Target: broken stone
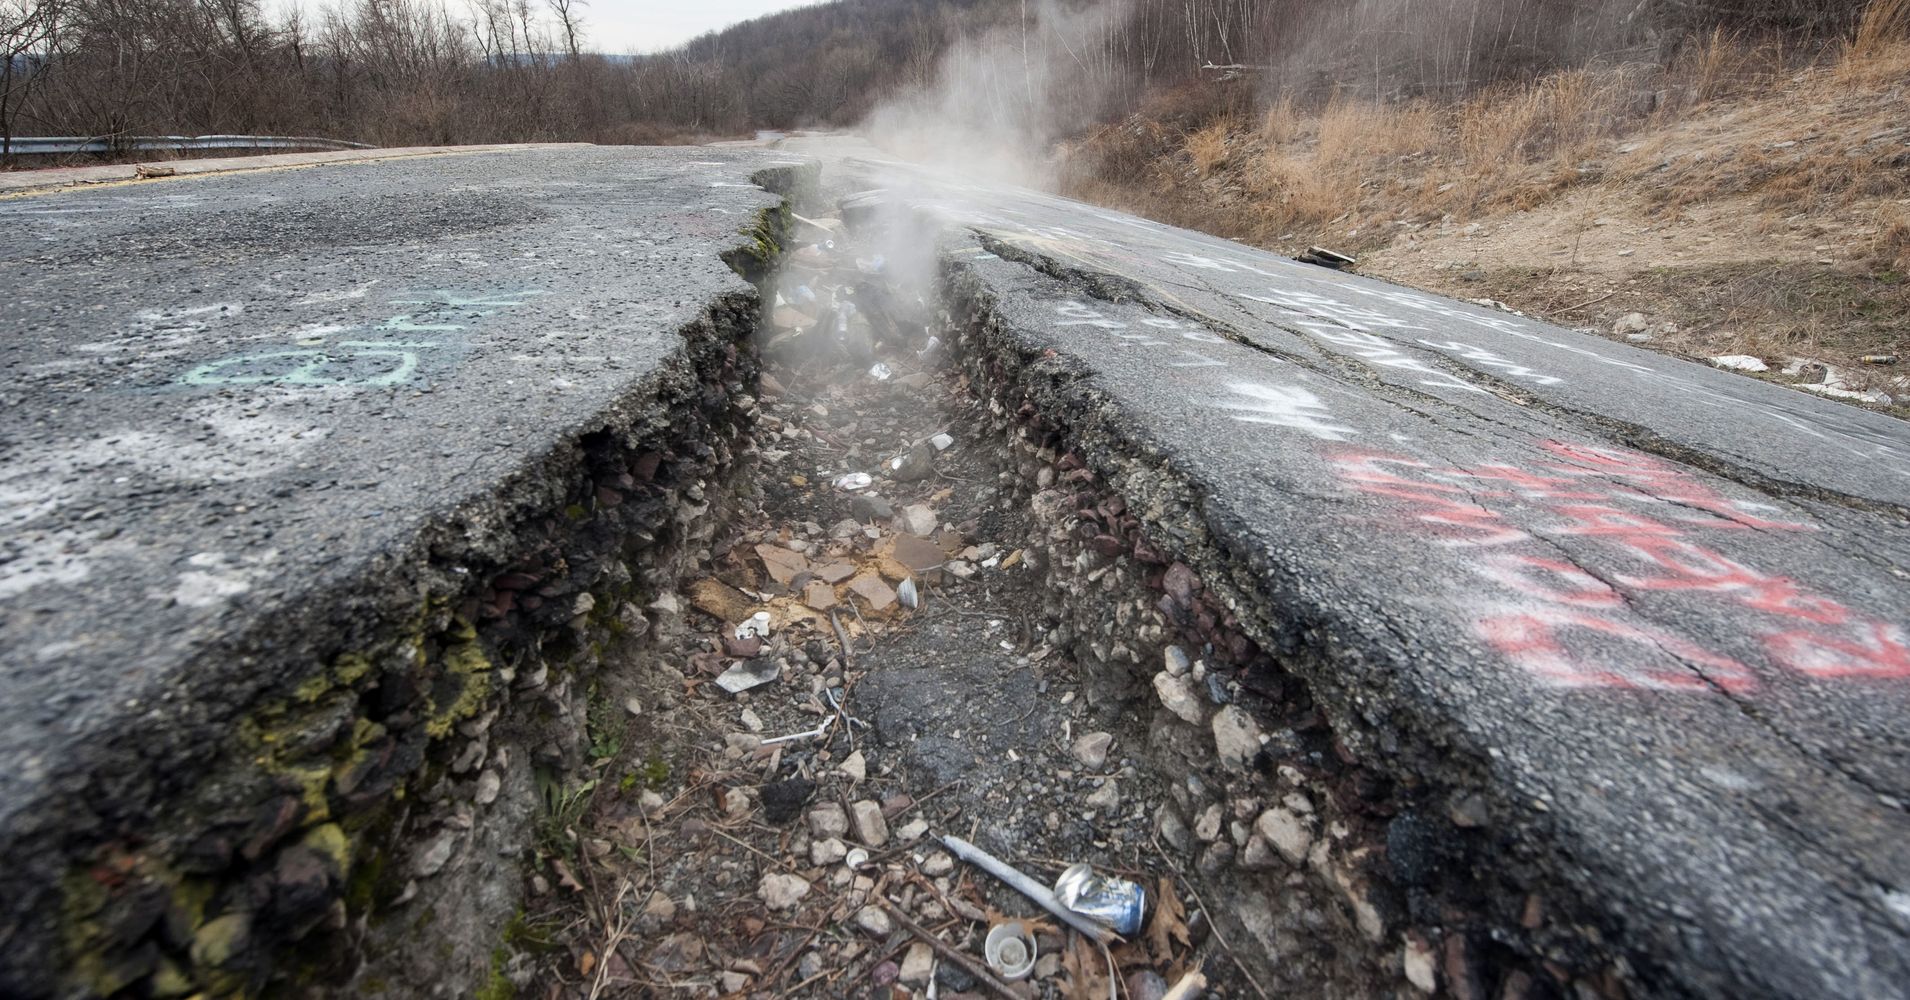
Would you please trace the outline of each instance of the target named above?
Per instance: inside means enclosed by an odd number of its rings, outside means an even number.
[[[825,803],[812,808],[807,817],[810,834],[814,838],[840,838],[848,832],[848,819],[843,807],[834,803]]]
[[[917,941],[910,946],[901,964],[898,979],[905,983],[926,983],[931,976],[934,962],[934,954],[927,942]]]
[[[430,877],[442,870],[449,860],[456,845],[457,832],[453,830],[442,830],[419,851],[414,860],[414,872],[420,877]]]
[[[827,582],[820,580],[812,580],[806,587],[804,591],[804,603],[815,610],[826,611],[837,604],[835,589]]]
[[[1238,767],[1246,767],[1258,753],[1260,748],[1260,732],[1256,723],[1245,711],[1234,705],[1228,705],[1217,711],[1211,723],[1217,752],[1222,761]]]
[[[1187,675],[1173,675],[1165,670],[1156,674],[1153,680],[1154,687],[1164,707],[1187,723],[1199,725],[1206,709],[1202,699],[1196,695],[1194,685]]]
[[[1188,653],[1184,648],[1176,645],[1166,647],[1163,654],[1165,672],[1173,677],[1179,677],[1185,675],[1191,669],[1191,662]]]
[[[1074,756],[1083,766],[1093,770],[1099,770],[1105,766],[1114,738],[1111,733],[1097,731],[1084,734],[1074,742],[1072,750]]]
[[[795,908],[812,888],[808,882],[796,875],[783,873],[771,873],[763,876],[757,893],[768,909],[775,910],[786,910]]]
[[[839,766],[839,770],[854,781],[859,782],[866,779],[866,762],[861,750],[856,750],[844,759]]]
[[[912,842],[920,838],[927,833],[928,827],[927,821],[921,817],[917,817],[895,830],[894,835],[897,840],[904,843]]]
[[[1162,840],[1178,851],[1185,852],[1191,843],[1190,835],[1184,823],[1171,805],[1162,805],[1156,817],[1157,829]]]
[[[827,839],[813,840],[810,846],[810,858],[812,865],[821,866],[833,864],[844,860],[848,852],[847,846],[839,839],[831,837]]]
[[[1405,977],[1411,985],[1422,993],[1431,994],[1437,988],[1436,973],[1436,956],[1431,946],[1417,933],[1408,933],[1402,955],[1402,964]]]
[[[1620,317],[1614,324],[1612,331],[1613,336],[1627,336],[1631,334],[1647,332],[1650,326],[1649,321],[1642,313],[1632,312]]]
[[[487,805],[496,800],[501,789],[501,778],[495,771],[487,769],[480,773],[477,779],[474,799],[480,805]]]
[[[1105,782],[1085,799],[1085,803],[1089,808],[1103,812],[1111,812],[1119,806],[1120,798],[1117,782],[1111,779]]]
[[[1223,808],[1218,802],[1208,806],[1196,819],[1193,831],[1196,838],[1204,842],[1214,841],[1219,837],[1223,816]]]
[[[813,572],[818,579],[830,585],[838,584],[854,575],[856,568],[853,563],[843,560],[836,560],[816,568]]]
[[[1270,843],[1292,864],[1300,864],[1305,860],[1313,838],[1307,822],[1290,810],[1280,807],[1273,807],[1263,812],[1255,823],[1256,832]]]
[[[1238,855],[1240,867],[1250,870],[1262,870],[1272,867],[1275,855],[1274,850],[1264,838],[1257,835],[1249,837]]]
[[[750,978],[747,974],[734,971],[725,971],[718,976],[723,995],[733,995],[740,994],[748,985]]]
[[[857,927],[876,938],[886,938],[893,930],[893,924],[889,916],[877,905],[866,905],[857,911],[854,919]]]
[[[905,507],[897,514],[895,526],[897,530],[924,537],[933,534],[939,526],[939,521],[933,510],[925,504],[914,504]]]
[[[889,830],[880,805],[872,800],[863,800],[850,805],[850,820],[858,840],[869,847],[881,847],[889,840]]]
[[[926,858],[921,865],[921,871],[926,875],[932,878],[938,878],[951,872],[954,867],[954,860],[950,855],[944,852],[937,851]]]
[[[882,611],[896,603],[897,597],[894,591],[876,573],[870,572],[859,576],[848,585],[849,590],[854,594],[863,598],[873,611]]]

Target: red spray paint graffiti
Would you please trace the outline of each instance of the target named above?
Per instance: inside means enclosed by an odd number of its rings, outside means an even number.
[[[1902,626],[1869,618],[1786,577],[1765,574],[1707,547],[1694,536],[1701,531],[1809,532],[1815,526],[1760,516],[1758,505],[1736,503],[1679,467],[1642,454],[1547,441],[1548,459],[1528,468],[1503,464],[1450,467],[1368,450],[1337,451],[1332,461],[1344,481],[1362,492],[1405,502],[1416,528],[1438,547],[1480,551],[1459,556],[1503,597],[1482,609],[1474,627],[1494,650],[1551,683],[1566,686],[1742,690],[1756,685],[1755,673],[1742,662],[1646,622],[1629,605],[1633,596],[1675,592],[1756,611],[1766,630],[1759,637],[1772,664],[1816,678],[1910,678],[1910,643]],[[1592,539],[1594,556],[1559,559],[1550,539]]]

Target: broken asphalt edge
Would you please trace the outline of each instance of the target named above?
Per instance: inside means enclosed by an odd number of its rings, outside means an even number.
[[[360,163],[428,156],[587,148],[595,144],[564,142],[442,146],[401,147],[237,156],[74,167],[60,167],[0,172],[0,199],[43,194],[71,189],[128,183],[142,184],[215,174],[297,168],[343,163]],[[136,170],[141,165],[169,167],[171,174],[143,178]]]
[[[509,470],[444,508],[402,546],[331,570],[275,604],[246,606],[187,663],[156,671],[114,700],[115,720],[88,720],[78,744],[46,747],[42,773],[0,836],[0,993],[17,998],[102,996],[146,988],[157,995],[249,995],[298,983],[324,994],[362,996],[477,995],[498,982],[547,790],[572,791],[587,739],[593,682],[608,649],[628,655],[652,631],[642,609],[668,593],[723,519],[737,472],[749,467],[757,364],[748,343],[761,311],[756,288],[739,278],[681,329],[682,345],[584,419],[549,429]],[[778,197],[722,256],[742,275],[780,255],[785,205]],[[752,179],[775,196],[813,185],[813,164],[761,170]]]
[[[1241,672],[1272,673],[1272,687],[1297,683],[1324,713],[1334,752],[1328,776],[1305,775],[1318,800],[1372,795],[1376,788],[1399,801],[1398,815],[1455,820],[1460,851],[1410,886],[1391,876],[1393,837],[1352,838],[1335,858],[1316,851],[1297,864],[1321,904],[1352,912],[1372,948],[1365,961],[1396,970],[1415,955],[1443,969],[1450,988],[1488,954],[1495,970],[1591,996],[1799,996],[1797,983],[1821,976],[1826,987],[1840,976],[1817,955],[1772,962],[1782,943],[1719,919],[1666,920],[1665,911],[1689,913],[1690,900],[1652,900],[1657,889],[1613,859],[1625,845],[1606,842],[1543,806],[1550,794],[1535,777],[1498,759],[1463,722],[1413,688],[1412,671],[1395,661],[1415,648],[1408,636],[1372,641],[1383,614],[1364,624],[1282,582],[1291,578],[1245,531],[1207,503],[1208,488],[1175,466],[1173,447],[1098,385],[1090,363],[1048,350],[998,308],[998,293],[961,251],[964,239],[944,244],[944,290],[962,363],[1005,434],[1028,454],[1077,460],[1080,487],[1054,504],[1085,516],[1114,496],[1139,517],[1139,535],[1120,540],[1191,570],[1226,622],[1251,642]],[[1096,287],[1069,287],[1056,268],[1018,262],[1056,282],[1058,295],[1095,297]],[[1450,929],[1441,951],[1410,927],[1431,922]],[[1859,913],[1846,915],[1878,943],[1890,939],[1890,931]],[[1214,916],[1238,937],[1253,940],[1224,905]],[[1084,614],[1078,624],[1086,634],[1104,633],[1109,625]],[[1143,656],[1130,669],[1143,679],[1155,669]],[[1407,919],[1429,907],[1445,915],[1439,920]],[[1270,973],[1276,956],[1253,956]]]

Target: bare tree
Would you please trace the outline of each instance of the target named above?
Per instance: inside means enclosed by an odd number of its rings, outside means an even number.
[[[26,103],[35,84],[43,78],[49,67],[51,45],[61,18],[61,0],[0,0],[0,77],[0,161],[11,163],[13,156],[12,142],[19,112]]]

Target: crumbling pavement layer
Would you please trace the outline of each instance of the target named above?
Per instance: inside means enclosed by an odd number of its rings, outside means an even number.
[[[184,178],[0,202],[9,291],[0,308],[5,379],[5,557],[0,562],[0,857],[0,991],[10,996],[305,994],[467,997],[497,985],[527,852],[587,760],[586,720],[605,711],[596,675],[606,649],[643,643],[650,600],[673,591],[680,566],[700,562],[728,503],[726,472],[747,468],[756,296],[739,276],[777,253],[779,189],[801,183],[793,162],[750,152],[565,150],[520,152]]]

